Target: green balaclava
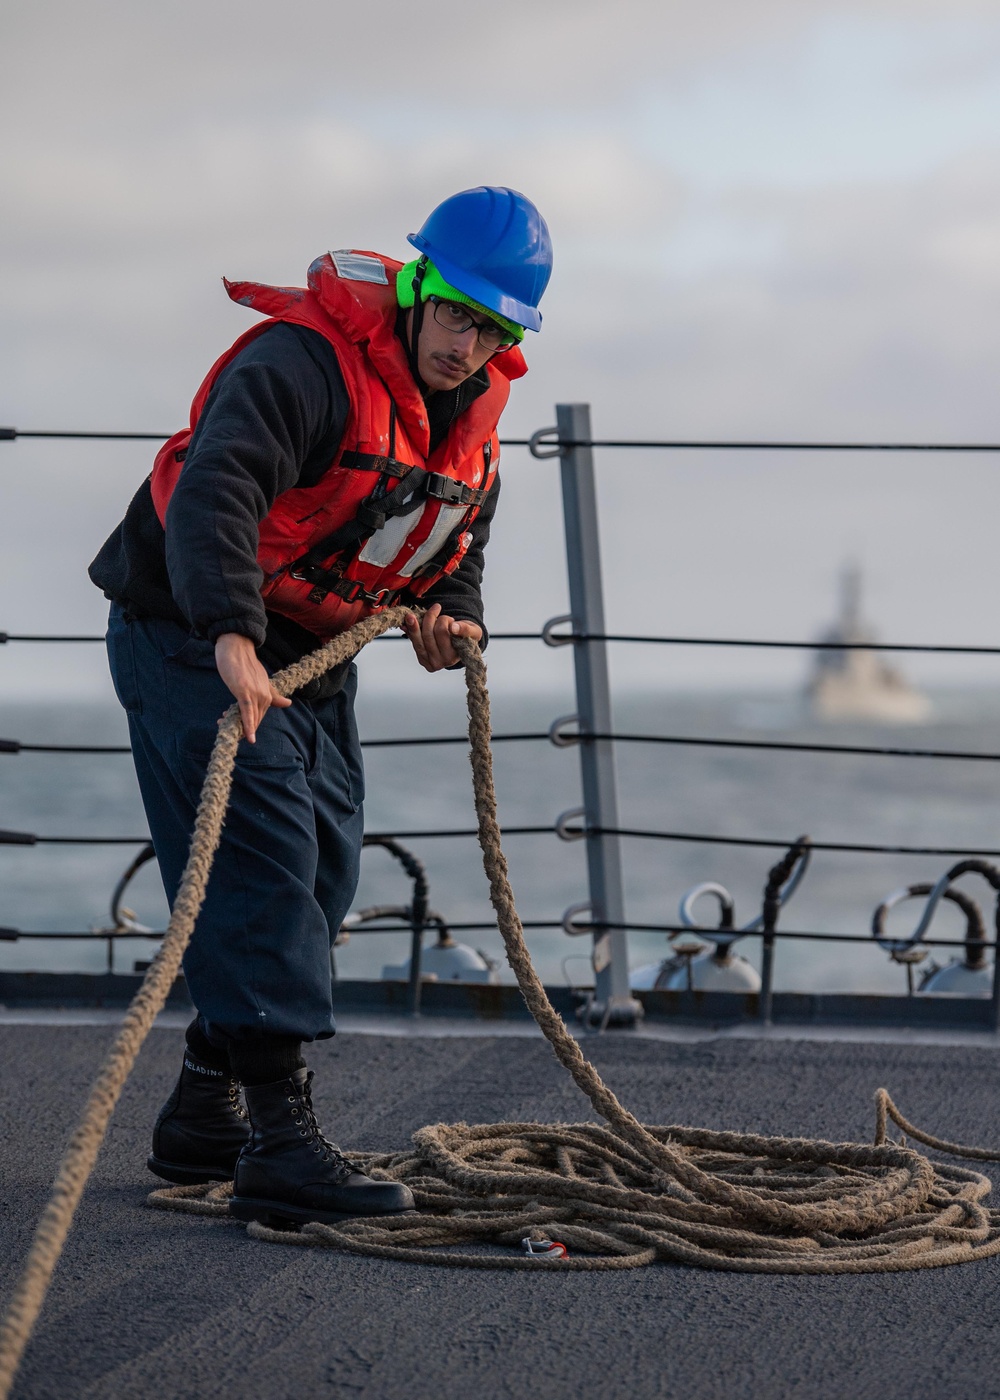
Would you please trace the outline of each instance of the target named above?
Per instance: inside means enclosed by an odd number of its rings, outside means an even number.
[[[427,259],[421,286],[421,299],[425,302],[431,295],[466,305],[472,310],[485,316],[497,323],[517,342],[521,342],[525,334],[525,329],[479,303],[446,282],[434,264]],[[407,310],[414,305],[415,295],[413,287],[414,276],[419,260],[415,259],[402,267],[396,278],[397,302],[402,309]]]

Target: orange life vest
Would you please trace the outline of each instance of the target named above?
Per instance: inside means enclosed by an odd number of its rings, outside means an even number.
[[[218,375],[248,343],[277,320],[303,325],[320,332],[334,347],[350,400],[349,418],[334,461],[315,485],[281,492],[260,526],[258,560],[264,575],[261,593],[268,608],[290,618],[324,639],[343,631],[361,617],[390,606],[403,595],[417,597],[458,566],[471,542],[470,526],[494,481],[499,461],[497,423],[508,398],[510,380],[523,376],[527,367],[517,346],[488,361],[489,387],[452,424],[444,440],[430,453],[427,411],[396,330],[395,278],[401,264],[371,252],[343,251],[319,257],[308,270],[308,288],[280,288],[245,282],[225,283],[230,297],[270,318],[250,328],[212,367],[193,400],[189,427],[171,437],[158,453],[151,477],[152,497],[159,519],[165,525],[170,497],[181,473],[189,441]]]

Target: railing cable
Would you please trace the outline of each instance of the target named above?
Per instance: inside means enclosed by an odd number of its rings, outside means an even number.
[[[71,754],[124,754],[131,753],[131,747],[127,745],[71,745],[22,743],[16,740],[0,738],[0,754],[14,754],[31,752]]]
[[[982,443],[914,443],[861,441],[738,439],[558,439],[553,428],[527,438],[501,438],[501,446],[526,447],[542,444],[548,447],[660,450],[728,450],[829,452],[833,451],[906,453],[910,452],[977,453],[1000,452],[1000,444]],[[12,441],[20,439],[165,441],[172,434],[128,431],[51,430],[24,430],[11,427],[0,427],[0,441]]]
[[[15,441],[21,439],[82,440],[155,441],[166,441],[172,434],[166,433],[130,431],[78,430],[26,430],[9,427],[0,427],[0,441]],[[501,440],[501,446],[514,447],[529,447],[531,439],[507,438]]]
[[[734,930],[730,936],[732,943],[744,938],[772,937],[776,939],[806,940],[853,943],[872,948],[878,948],[870,933],[863,935],[829,932],[776,929],[767,934],[759,928],[740,930]],[[579,923],[574,925],[579,933],[599,932],[610,929],[637,932],[652,932],[670,935],[682,933],[703,935],[707,938],[718,937],[720,930],[716,927],[681,924],[666,924],[626,921],[624,922]],[[496,929],[496,921],[454,922],[448,920],[449,932],[487,932]],[[351,930],[351,935],[373,933],[409,933],[409,924],[373,924]],[[920,946],[967,949],[967,939],[933,939],[923,938]],[[565,928],[565,921],[525,921],[524,928],[539,930]],[[977,947],[988,949],[996,948],[996,942],[983,942],[977,939]]]
[[[164,441],[173,434],[159,433],[120,431],[87,431],[21,430],[10,427],[0,427],[0,441],[13,441],[19,439],[66,439],[89,440],[139,440]]]
[[[620,743],[636,743],[749,750],[872,756],[886,756],[907,758],[1000,761],[1000,753],[909,748],[897,746],[876,746],[814,743],[793,741],[732,739],[709,737],[625,734],[582,734],[561,738],[560,744],[589,742],[608,740]]]
[[[1000,452],[1000,444],[982,443],[915,443],[860,441],[699,439],[601,439],[559,440],[552,429],[552,436],[530,438],[526,446],[538,441],[548,447],[668,450],[770,451],[928,453],[987,453]]]
[[[150,838],[146,836],[48,836],[16,831],[0,830],[0,845],[31,846],[44,844],[67,845],[71,844],[92,845],[141,845],[148,844]]]
[[[853,842],[826,842],[814,840],[809,843],[814,851],[849,854],[883,854],[917,856],[970,856],[1000,858],[1000,850],[993,848],[918,846]],[[767,849],[786,850],[791,843],[788,838],[762,838],[673,831],[659,831],[644,829],[620,827],[606,830],[606,834],[612,834],[624,838]],[[570,839],[575,834],[570,827],[566,829]]]
[[[150,843],[150,836],[55,836],[8,830],[0,830],[0,845],[31,846],[46,844],[67,845],[71,844],[94,845],[142,845]],[[478,835],[476,829],[445,829],[439,830],[390,833],[369,833],[371,841],[416,838],[464,838]],[[556,832],[552,824],[505,827],[503,833],[507,835],[547,835]]]
[[[595,829],[594,834],[614,835],[628,839],[647,839],[686,843],[785,850],[795,841],[788,838],[749,837],[676,831],[659,831],[636,828],[616,827]],[[814,851],[853,854],[884,854],[922,856],[972,856],[1000,858],[1000,849],[992,848],[924,846],[813,840],[810,845]],[[503,828],[503,835],[523,835],[558,834],[563,839],[580,839],[589,834],[585,828],[570,824],[548,826],[513,826]],[[404,840],[470,838],[477,834],[475,829],[453,829],[441,830],[407,830],[378,834]]]
[[[0,631],[0,645],[17,642],[38,643],[102,643],[106,640],[104,634],[19,634]],[[520,640],[525,641],[539,640],[543,636],[539,630],[530,632],[498,632],[490,634],[490,641]],[[378,640],[378,643],[409,640],[401,634],[386,634]]]
[[[71,754],[127,754],[133,752],[129,745],[73,745],[24,743],[13,739],[0,738],[0,754],[16,754],[29,752]],[[383,748],[468,745],[468,735],[456,736],[423,736],[362,740],[362,748]],[[549,736],[547,731],[492,735],[492,743],[543,741],[548,740]]]
[[[70,931],[39,931],[0,927],[0,942],[15,942],[25,939],[41,941],[98,941],[102,944],[112,941],[141,938],[156,941],[164,936],[164,930],[128,930],[101,929]],[[598,931],[609,929],[638,932],[703,934],[706,938],[719,933],[718,928],[627,921],[619,923],[578,924],[580,932]],[[830,932],[775,929],[770,936],[776,939],[857,944],[877,948],[871,936]],[[350,928],[351,938],[375,934],[412,934],[412,927],[407,923],[366,925]],[[485,932],[496,931],[496,920],[453,922],[448,920],[448,928],[451,933]],[[565,929],[562,920],[526,920],[521,921],[523,929],[533,931],[553,931]],[[963,939],[923,938],[920,946],[965,949],[968,943]],[[752,938],[765,936],[760,929],[737,933],[734,938]],[[977,946],[990,951],[997,947],[996,941],[977,941]]]
[[[746,638],[721,638],[690,636],[652,636],[611,633],[567,633],[536,631],[505,631],[490,633],[490,641],[535,641],[549,637],[553,645],[564,645],[576,642],[597,641],[610,643],[732,648],[820,651],[865,651],[907,653],[1000,656],[1000,646],[953,644],[893,643],[874,643],[813,640],[808,641]],[[0,645],[11,643],[104,643],[104,634],[19,634],[0,631]],[[400,634],[385,634],[378,642],[398,642],[408,640]]]
[[[768,838],[616,827],[612,828],[591,828],[593,834],[615,835],[627,839],[654,840],[763,849],[788,849],[789,838]],[[1000,849],[969,846],[954,847],[824,841],[811,842],[813,850],[833,853],[1000,858]],[[149,836],[48,836],[9,830],[0,830],[0,846],[9,845],[25,847],[45,844],[64,845],[143,845],[149,842]],[[478,832],[472,828],[449,828],[445,829],[418,829],[371,833],[372,839],[422,840],[474,838]],[[508,826],[503,829],[504,836],[558,835],[565,840],[581,839],[589,834],[586,829],[563,823]]]
[[[87,635],[28,634],[11,634],[4,632],[0,632],[0,645],[10,642],[76,643],[81,642],[94,643],[106,641],[104,635],[91,634]]]
[[[706,647],[826,651],[861,651],[969,655],[1000,655],[1000,646],[989,646],[954,644],[920,644],[815,640],[811,641],[679,636],[655,636],[609,633],[564,633],[544,631],[540,634],[524,634],[532,636],[540,635],[551,645],[565,645],[576,642],[593,641],[621,643]],[[490,634],[498,639],[503,634]]]

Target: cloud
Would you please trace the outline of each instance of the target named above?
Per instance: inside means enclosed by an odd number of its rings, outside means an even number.
[[[0,418],[23,427],[174,428],[205,368],[246,323],[221,292],[221,274],[293,282],[323,246],[371,246],[402,255],[405,235],[443,195],[482,180],[525,188],[550,218],[557,256],[542,335],[529,344],[532,374],[517,387],[505,428],[513,436],[552,421],[554,401],[591,400],[598,430],[611,435],[1000,437],[993,392],[1000,347],[997,325],[1000,135],[994,120],[1000,28],[992,5],[924,0],[836,5],[787,1],[531,5],[515,0],[502,11],[436,0],[420,8],[293,3],[131,6],[106,4],[9,6],[0,117],[17,137],[2,148]],[[992,479],[954,462],[962,529],[948,529],[934,472],[835,463],[603,458],[601,468],[611,604],[624,617],[640,598],[651,618],[665,607],[678,630],[801,629],[826,612],[840,555],[859,538],[883,571],[874,598],[906,633],[993,625],[983,602],[994,590],[987,541]],[[0,529],[0,596],[17,601],[5,627],[98,626],[103,602],[80,582],[83,568],[149,465],[147,449],[79,449],[0,444],[8,489]],[[489,577],[491,608],[508,625],[563,610],[565,601],[557,474],[512,452]],[[17,590],[38,549],[24,522],[46,518],[52,562],[41,590]],[[899,581],[913,568],[921,578],[909,595]],[[919,595],[922,610],[908,626],[905,607]],[[644,518],[633,525],[637,484]]]
[[[996,80],[1000,33],[996,20],[942,12],[922,19],[873,10],[863,15],[838,6],[805,30],[755,43],[750,50],[724,56],[676,81],[640,90],[636,99],[644,130],[642,145],[651,155],[692,180],[716,187],[739,183],[822,187],[845,182],[919,177],[965,150],[1000,142],[1000,92]]]

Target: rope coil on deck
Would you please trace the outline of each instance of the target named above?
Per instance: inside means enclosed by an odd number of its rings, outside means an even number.
[[[957,1167],[933,1165],[912,1150],[883,1142],[872,1147],[657,1126],[644,1130],[659,1148],[682,1157],[702,1189],[688,1189],[602,1124],[499,1123],[485,1125],[439,1124],[417,1130],[410,1151],[394,1154],[351,1153],[366,1173],[409,1184],[421,1215],[351,1220],[338,1225],[309,1224],[298,1233],[251,1224],[247,1231],[253,1238],[281,1244],[329,1246],[364,1255],[471,1268],[533,1269],[539,1261],[523,1255],[456,1253],[446,1247],[473,1244],[516,1247],[524,1237],[559,1236],[571,1257],[543,1261],[563,1270],[631,1269],[660,1260],[731,1271],[811,1274],[898,1271],[964,1262],[998,1252],[1000,1220],[980,1204],[992,1187],[983,1175]],[[151,1193],[150,1203],[161,1208],[227,1217],[231,1185],[170,1187]],[[886,1095],[887,1112],[898,1113]]]
[[[914,1150],[885,1140],[887,1116],[928,1146],[995,1161],[997,1154],[936,1140],[907,1124],[884,1091],[879,1091],[876,1142],[870,1146],[640,1124],[607,1087],[551,1005],[528,957],[501,847],[493,783],[486,667],[475,643],[455,639],[466,666],[475,806],[491,898],[510,963],[527,1004],[558,1058],[607,1125],[505,1123],[475,1126],[439,1124],[418,1130],[408,1151],[390,1154],[351,1154],[373,1175],[408,1182],[421,1214],[309,1225],[297,1234],[250,1225],[254,1238],[301,1245],[327,1245],[357,1253],[455,1266],[572,1270],[635,1268],[660,1259],[744,1272],[861,1273],[941,1266],[1000,1254],[1000,1213],[982,1205],[992,1185],[980,1172],[932,1162]],[[190,848],[167,933],[117,1035],[72,1137],[0,1333],[0,1400],[8,1394],[115,1106],[141,1046],[172,986],[201,905],[224,820],[241,726],[235,705],[224,716],[208,767]],[[408,609],[394,608],[368,619],[271,679],[280,693],[291,694],[400,622]],[[201,1214],[226,1215],[227,1187],[175,1187],[151,1193],[151,1205]],[[577,1256],[549,1258],[453,1252],[451,1245],[509,1245],[553,1231]]]

